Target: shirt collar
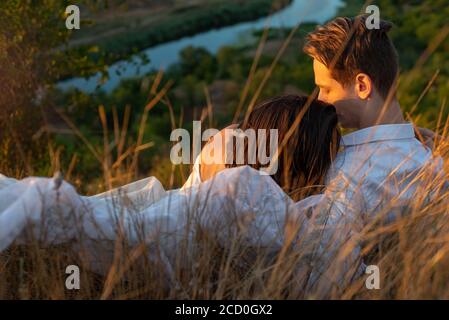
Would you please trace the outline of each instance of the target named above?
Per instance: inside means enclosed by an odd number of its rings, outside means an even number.
[[[406,123],[404,124],[395,124],[379,125],[366,128],[359,130],[343,136],[342,139],[343,146],[347,147],[348,146],[364,144],[372,142],[402,139],[409,139],[415,137],[414,126],[410,123]]]

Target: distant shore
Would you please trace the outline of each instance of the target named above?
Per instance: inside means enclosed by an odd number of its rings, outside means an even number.
[[[80,32],[74,34],[68,44],[69,49],[76,49],[80,47],[95,46],[99,49],[91,52],[102,52],[107,55],[106,59],[108,63],[112,63],[159,44],[189,36],[212,29],[223,27],[247,21],[251,21],[277,11],[292,3],[292,0],[253,0],[243,2],[239,0],[222,0],[208,1],[198,0],[195,5],[181,6],[169,9],[150,10],[140,10],[135,12],[125,11],[114,14],[114,19],[96,19],[92,17],[93,24],[84,26]]]

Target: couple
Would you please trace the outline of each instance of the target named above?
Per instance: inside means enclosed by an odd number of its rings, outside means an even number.
[[[398,196],[407,201],[415,189],[410,185],[419,171],[433,165],[433,170],[441,171],[441,159],[433,159],[431,150],[417,139],[418,135],[423,142],[434,136],[430,130],[419,128],[416,133],[413,124],[405,121],[395,94],[395,83],[398,72],[398,60],[396,51],[387,34],[391,27],[390,23],[382,21],[379,29],[370,30],[366,28],[364,16],[356,18],[337,18],[312,32],[306,38],[304,52],[312,57],[315,82],[319,90],[318,100],[292,95],[274,98],[262,104],[253,111],[242,125],[234,125],[227,128],[254,129],[278,129],[279,143],[283,140],[293,125],[295,130],[278,156],[279,169],[271,178],[294,200],[298,201],[313,195],[320,195],[312,200],[317,204],[327,198],[340,199],[336,203],[340,212],[347,213],[351,210],[360,213],[374,215],[382,203]],[[196,185],[211,178],[224,169],[236,165],[212,164],[209,150],[200,154],[195,162],[192,173],[184,187]],[[357,130],[341,137],[337,119],[342,128]],[[222,149],[214,152],[224,153],[225,143]],[[256,163],[252,167],[259,169],[260,165]],[[224,129],[220,134],[224,137]]]
[[[217,230],[216,236],[225,244],[236,235],[236,230],[229,227],[235,217],[240,222],[246,221],[245,238],[249,245],[269,247],[275,250],[282,248],[286,235],[287,221],[299,222],[293,237],[298,241],[314,237],[321,237],[318,251],[328,259],[315,266],[318,276],[325,272],[325,263],[332,263],[338,248],[377,216],[385,204],[406,202],[415,196],[419,181],[425,179],[419,174],[425,168],[436,174],[441,172],[441,160],[433,158],[430,149],[416,139],[413,125],[405,121],[394,91],[398,68],[397,53],[387,34],[390,28],[390,23],[382,22],[379,29],[367,30],[364,17],[351,18],[337,18],[307,35],[304,51],[312,57],[316,85],[319,89],[318,100],[292,95],[275,98],[256,107],[239,127],[243,129],[278,129],[280,143],[289,136],[279,155],[277,172],[270,177],[261,175],[255,170],[261,166],[257,163],[233,168],[235,164],[206,164],[204,151],[196,160],[192,173],[183,188],[166,192],[155,178],[150,178],[92,197],[80,197],[73,188],[65,182],[40,178],[30,178],[19,181],[0,177],[0,251],[14,241],[27,241],[21,235],[25,220],[34,221],[36,235],[45,229],[48,242],[74,240],[77,236],[73,226],[82,226],[84,240],[90,241],[93,264],[99,249],[93,244],[97,240],[113,240],[117,238],[117,230],[114,225],[120,215],[122,229],[131,242],[146,241],[156,232],[164,238],[157,241],[157,255],[163,254],[170,270],[170,257],[176,250],[180,238],[164,236],[183,233],[191,219],[190,212],[201,211],[195,218],[202,227]],[[111,217],[111,203],[123,203],[115,196],[124,192],[127,199],[143,205],[131,205],[134,214],[121,212]],[[361,261],[359,245],[355,241],[349,254],[342,258],[351,266],[355,260]],[[358,130],[341,137],[338,121],[342,127]],[[87,207],[90,208],[91,215],[70,215]],[[51,213],[56,203],[61,203],[58,216]],[[61,222],[68,222],[72,227],[62,227]],[[45,228],[36,226],[43,221],[47,224]],[[26,214],[24,208],[33,213]]]

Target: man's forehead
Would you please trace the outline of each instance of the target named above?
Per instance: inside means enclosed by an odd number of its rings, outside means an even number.
[[[326,75],[330,77],[330,72],[328,68],[322,63],[316,59],[314,59],[313,62],[313,66],[315,73],[319,73],[321,75]]]
[[[321,85],[323,86],[331,84],[333,79],[329,69],[322,63],[314,58],[313,63],[313,65],[315,80],[316,85]]]

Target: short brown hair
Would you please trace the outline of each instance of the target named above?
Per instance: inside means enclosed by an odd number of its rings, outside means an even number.
[[[305,53],[322,63],[331,71],[332,77],[344,86],[350,84],[353,80],[357,73],[362,72],[370,76],[381,96],[385,99],[393,86],[398,72],[398,56],[393,44],[387,34],[392,26],[391,22],[380,20],[379,29],[368,29],[365,23],[367,16],[362,15],[354,18],[343,17],[339,17],[329,22],[323,26],[319,26],[313,31],[306,36],[306,42],[303,49]]]

